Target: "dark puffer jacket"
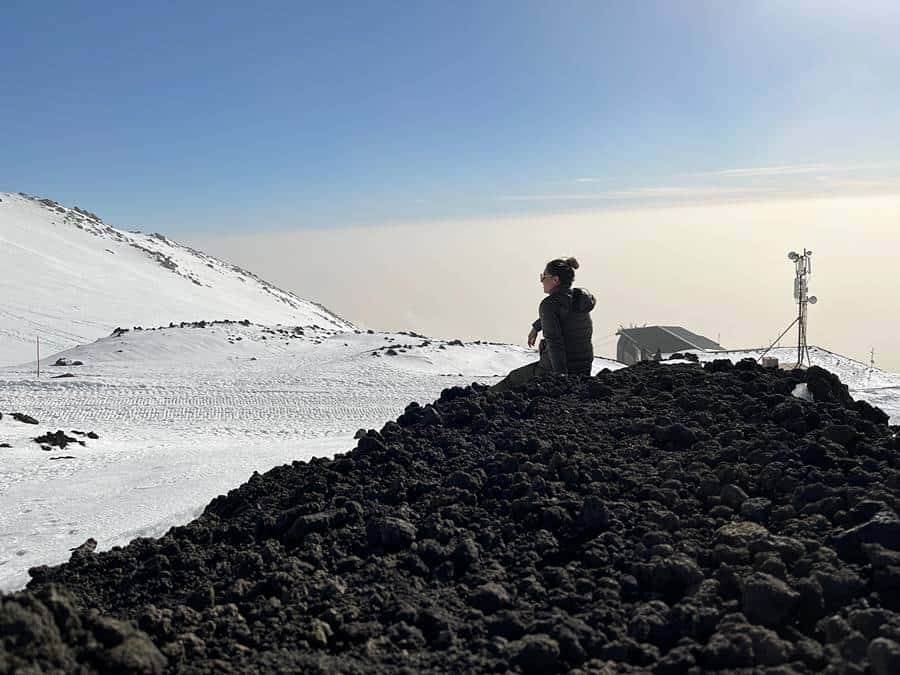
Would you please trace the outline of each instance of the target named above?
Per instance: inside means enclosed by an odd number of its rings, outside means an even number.
[[[538,331],[543,330],[544,337],[541,360],[548,363],[552,372],[589,375],[593,361],[592,332],[592,321],[590,315],[596,304],[594,296],[588,290],[579,288],[569,289],[557,287],[541,302],[539,309],[539,319],[533,323],[533,328]]]

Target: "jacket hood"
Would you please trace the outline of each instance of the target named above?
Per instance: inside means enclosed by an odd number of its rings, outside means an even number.
[[[587,289],[579,288],[572,288],[572,311],[579,313],[589,313],[596,307],[596,301],[593,295]]]

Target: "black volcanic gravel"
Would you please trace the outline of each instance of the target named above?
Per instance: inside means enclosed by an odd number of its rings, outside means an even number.
[[[361,437],[355,450],[337,457],[279,467],[212,501],[200,518],[157,539],[137,539],[127,547],[98,554],[83,546],[65,566],[35,568],[27,591],[0,597],[0,672],[272,672],[349,673],[390,672],[591,672],[900,673],[900,439],[882,411],[852,400],[837,378],[818,368],[794,372],[764,371],[752,362],[715,362],[706,366],[645,364],[591,378],[542,378],[517,391],[495,394],[480,386],[447,389],[432,406],[411,405],[399,419]],[[791,396],[799,382],[807,382],[815,404]]]

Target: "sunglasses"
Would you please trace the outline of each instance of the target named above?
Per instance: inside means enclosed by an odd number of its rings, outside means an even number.
[[[543,271],[540,275],[540,281],[542,282],[546,279],[552,278],[552,277],[556,275],[551,275],[547,274]]]

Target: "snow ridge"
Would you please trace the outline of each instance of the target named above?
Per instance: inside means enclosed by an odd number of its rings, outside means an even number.
[[[160,233],[128,232],[106,224],[98,215],[77,206],[70,208],[50,199],[19,193],[0,193],[0,265],[4,271],[3,305],[0,309],[0,365],[33,360],[36,336],[46,345],[48,354],[98,339],[120,325],[142,325],[210,319],[247,319],[264,324],[316,325],[335,330],[354,330],[352,324],[320,304],[288,292],[239,267],[179,243]]]

